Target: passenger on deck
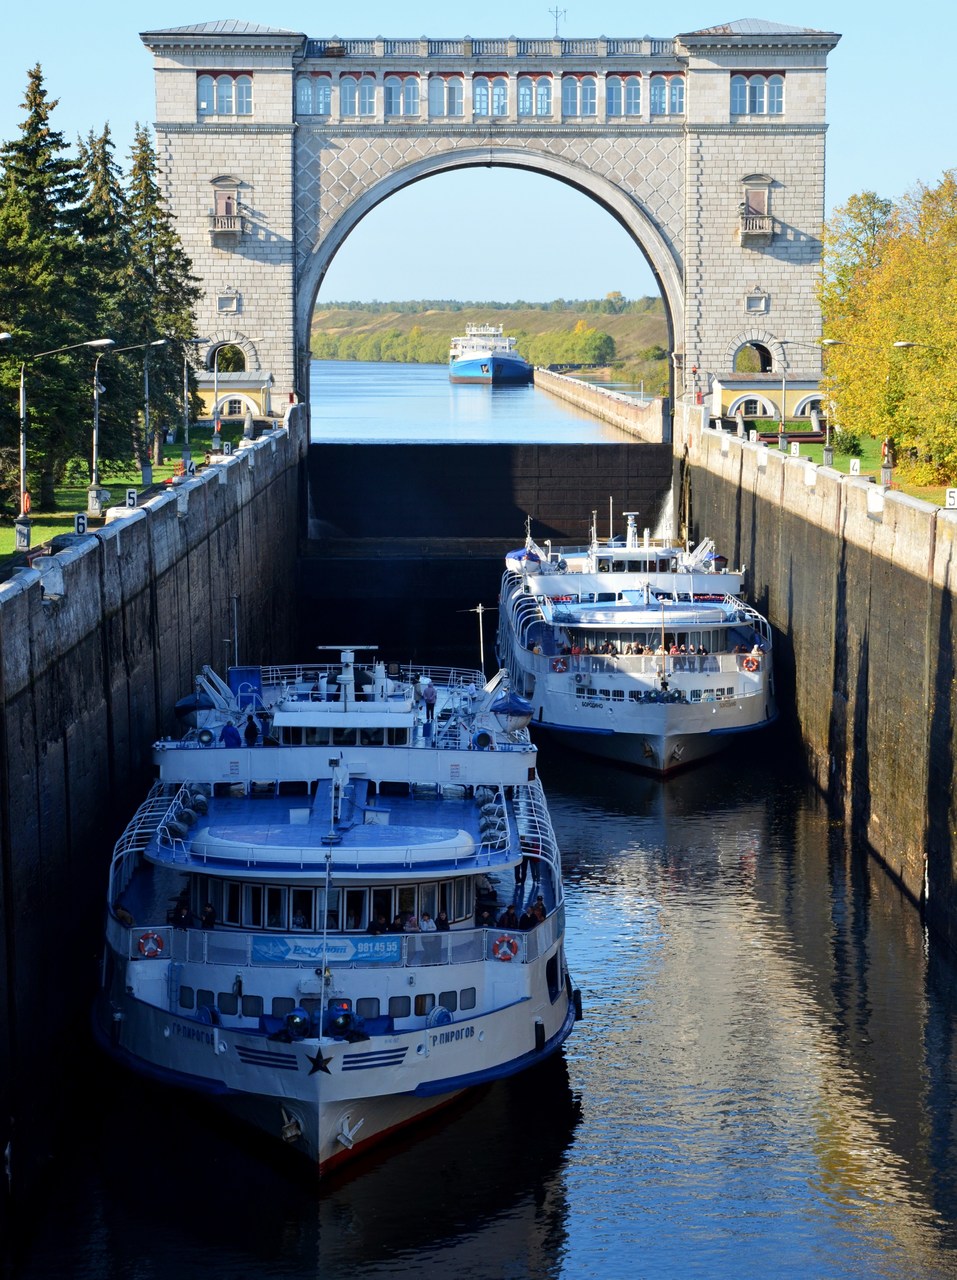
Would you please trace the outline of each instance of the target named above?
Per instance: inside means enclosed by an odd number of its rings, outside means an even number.
[[[429,678],[427,678],[422,695],[426,710],[426,718],[427,722],[433,721],[437,694],[436,688]]]
[[[189,928],[192,922],[192,914],[188,902],[181,898],[177,903],[174,909],[173,914],[172,921],[174,928],[185,930]]]
[[[367,928],[367,932],[374,935],[385,934],[389,932],[389,928],[388,923],[384,914],[380,912],[376,916],[369,924]]]
[[[437,931],[437,927],[436,923],[428,912],[422,912],[419,924],[419,930],[424,933]]]
[[[515,911],[514,905],[510,903],[502,914],[498,920],[498,927],[502,928],[515,930],[519,929],[519,919]]]
[[[410,914],[407,918],[404,925],[404,931],[409,933],[420,932],[419,922],[414,914]]]
[[[216,920],[215,911],[212,904],[207,901],[202,910],[200,920],[200,925],[202,929],[207,930],[215,929]]]
[[[529,931],[537,922],[531,907],[526,907],[519,919],[519,929],[523,931]]]
[[[242,746],[242,739],[238,730],[232,720],[228,720],[222,729],[220,736],[220,742],[228,747],[238,747]]]
[[[388,933],[403,933],[405,930],[403,917],[401,913],[397,913],[394,917],[392,922],[388,929]]]
[[[477,910],[475,921],[477,927],[484,928],[491,928],[495,926],[495,918],[487,907]]]
[[[247,717],[247,721],[243,733],[243,737],[247,746],[254,746],[258,739],[260,731],[259,725],[250,712]]]
[[[440,910],[436,917],[435,923],[437,931],[450,931],[450,923],[448,919],[447,912],[444,910]]]

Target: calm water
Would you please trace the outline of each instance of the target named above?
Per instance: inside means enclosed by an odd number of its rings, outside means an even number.
[[[536,1073],[490,1088],[319,1189],[305,1173],[222,1126],[199,1105],[104,1069],[77,1097],[77,1122],[37,1220],[30,1223],[21,1274],[28,1277],[386,1277],[428,1273],[501,1280],[505,1277],[861,1277],[927,1278],[957,1275],[954,968],[924,938],[917,915],[872,863],[847,857],[817,800],[781,770],[728,758],[663,785],[618,768],[551,751],[543,753],[543,774],[566,860],[569,960],[583,991],[585,1015],[561,1058]],[[91,1060],[87,1046],[73,1046],[68,1061]]]
[[[18,1276],[88,1280],[168,1280],[178,1278],[473,1276],[481,1280],[654,1280],[665,1277],[930,1280],[957,1274],[957,969],[925,936],[918,915],[874,863],[848,854],[817,798],[796,779],[794,746],[775,735],[663,785],[622,768],[552,749],[542,751],[542,772],[566,866],[569,958],[586,1010],[562,1057],[521,1078],[486,1089],[319,1188],[300,1167],[241,1137],[201,1103],[130,1080],[102,1062],[82,1037],[64,1044],[62,1087],[73,1096],[75,1119],[41,1205],[23,1222]],[[399,421],[410,422],[413,370],[389,365],[363,384],[394,411],[399,400],[387,387],[406,386]],[[491,432],[501,396],[465,387],[485,411],[482,429]],[[334,379],[360,376],[353,365],[321,368]],[[379,429],[367,400],[352,407]],[[450,399],[441,378],[431,383],[437,399]],[[526,407],[547,398],[519,390]],[[415,401],[428,420],[430,394]]]
[[[621,433],[532,386],[498,387],[450,384],[446,366],[313,361],[311,368],[312,435],[314,442],[402,442],[413,441],[475,443],[592,443],[622,440]]]

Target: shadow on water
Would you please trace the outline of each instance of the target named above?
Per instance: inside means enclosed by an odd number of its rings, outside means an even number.
[[[157,1276],[234,1278],[280,1276],[398,1276],[454,1259],[456,1272],[491,1280],[555,1275],[565,1243],[567,1207],[563,1171],[566,1152],[582,1114],[570,1087],[565,1062],[558,1054],[529,1073],[475,1092],[321,1184],[310,1168],[205,1108],[194,1098],[129,1077],[98,1057],[96,1081],[77,1098],[77,1119],[67,1153],[21,1233],[18,1259],[11,1274],[29,1280],[41,1277],[121,1280]]]

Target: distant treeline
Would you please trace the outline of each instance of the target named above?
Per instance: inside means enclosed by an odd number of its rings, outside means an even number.
[[[381,302],[332,301],[320,303],[323,311],[362,311],[371,314],[415,314],[429,311],[456,312],[471,310],[573,312],[610,315],[641,314],[663,310],[660,297],[646,297],[630,300],[617,292],[611,292],[604,299],[574,300],[560,298],[545,302],[532,302],[520,299],[510,302],[486,301],[437,300],[431,299]]]
[[[407,334],[393,328],[374,332],[312,333],[312,354],[315,359],[413,363],[443,363],[448,360],[451,335],[426,332],[417,324]],[[608,365],[615,359],[615,342],[609,333],[588,326],[582,319],[573,328],[532,335],[520,330],[509,331],[515,337],[520,354],[533,365],[572,364]]]

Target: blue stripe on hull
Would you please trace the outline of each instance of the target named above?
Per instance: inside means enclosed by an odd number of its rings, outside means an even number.
[[[562,1028],[539,1050],[533,1050],[507,1062],[483,1070],[421,1084],[414,1091],[415,1096],[421,1097],[436,1096],[505,1078],[525,1070],[535,1062],[543,1060],[559,1049],[571,1032],[576,1020],[575,1004],[570,1000]]]
[[[532,377],[532,367],[522,360],[506,359],[495,356],[485,359],[461,359],[450,364],[449,371],[450,381],[454,383],[466,383],[500,385],[519,385],[528,383]]]

